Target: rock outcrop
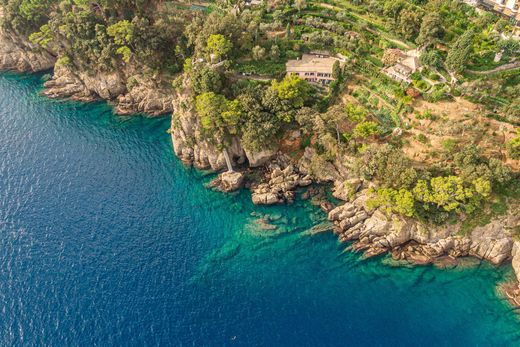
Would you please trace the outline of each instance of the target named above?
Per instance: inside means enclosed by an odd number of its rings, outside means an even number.
[[[231,171],[227,171],[220,174],[216,179],[212,181],[211,185],[221,191],[226,192],[232,192],[238,190],[243,186],[245,175],[243,172]]]
[[[416,220],[395,215],[388,216],[380,210],[370,211],[366,206],[367,195],[366,191],[361,191],[354,200],[338,207],[329,212],[328,217],[335,225],[334,231],[341,241],[352,241],[352,250],[363,251],[366,257],[374,256],[390,252],[395,260],[404,260],[417,264],[428,264],[446,256],[453,258],[471,256],[487,260],[497,266],[512,257],[513,243],[511,235],[507,228],[507,218],[497,219],[485,226],[476,228],[469,236],[462,236],[458,234],[458,226],[426,226]],[[520,265],[520,254],[518,262]]]
[[[19,35],[0,29],[0,70],[6,71],[33,72],[43,71],[51,69],[55,63],[55,57],[48,51],[35,46]]]
[[[257,185],[252,187],[252,199],[254,204],[259,205],[269,205],[283,203],[293,203],[295,195],[294,189],[311,185],[312,181],[311,177],[306,175],[302,175],[296,171],[292,165],[290,165],[283,169],[274,168],[270,174],[268,182]]]
[[[134,75],[130,78],[137,84],[129,90],[127,87],[127,76],[130,73],[125,71],[107,72],[89,72],[77,71],[72,67],[68,67],[57,65],[55,68],[53,78],[45,83],[45,89],[42,94],[52,98],[64,98],[87,102],[100,99],[105,100],[114,105],[116,113],[122,115],[142,113],[153,116],[165,114],[173,110],[171,91],[159,88],[156,83],[149,80],[138,75]]]
[[[258,152],[254,152],[245,150],[245,153],[247,157],[249,164],[250,167],[254,168],[262,166],[269,162],[276,154],[277,150],[266,150]]]
[[[214,145],[204,139],[197,114],[194,108],[194,101],[188,92],[177,92],[174,97],[173,102],[173,112],[171,126],[171,135],[175,154],[187,165],[192,165],[200,169],[209,169],[217,171],[227,168],[226,161],[223,152]],[[236,137],[227,149],[228,153],[233,165],[242,164],[247,160],[245,153],[239,141]]]
[[[140,84],[132,88],[125,94],[118,95],[115,104],[116,113],[124,115],[139,113],[143,113],[154,116],[162,115],[173,111],[173,96],[171,90],[164,88],[159,88],[148,81],[143,79]]]
[[[328,161],[324,159],[318,154],[314,148],[310,147],[306,147],[305,151],[298,163],[298,168],[300,172],[304,174],[313,176],[314,179],[319,182],[331,182],[341,179],[341,175],[337,167],[333,163]]]

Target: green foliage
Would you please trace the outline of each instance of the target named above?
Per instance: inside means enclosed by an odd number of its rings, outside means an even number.
[[[120,46],[116,51],[117,54],[121,55],[124,62],[128,63],[130,61],[132,54],[132,53],[131,49],[127,46]]]
[[[249,90],[238,96],[239,101],[243,111],[243,122],[241,130],[241,141],[245,149],[256,152],[271,148],[276,144],[275,140],[282,128],[282,124],[281,117],[276,112],[277,107],[273,108],[268,99],[273,99],[273,96],[265,96],[270,89],[265,92],[257,89]]]
[[[441,144],[444,150],[445,150],[450,153],[452,153],[456,148],[458,143],[455,139],[449,138],[447,139],[442,140]]]
[[[336,80],[338,80],[343,76],[341,76],[342,74],[340,65],[339,61],[336,60],[333,65],[332,73],[332,77]]]
[[[497,47],[499,51],[503,51],[504,54],[508,56],[513,54],[517,52],[520,48],[520,42],[517,41],[519,40],[514,39],[510,39],[504,40],[500,40],[497,45]]]
[[[28,35],[36,31],[49,21],[50,8],[59,1],[55,0],[2,0],[0,3],[2,10],[3,17],[1,23],[3,27],[25,35]]]
[[[367,200],[367,207],[371,209],[380,208],[388,214],[393,213],[397,213],[409,217],[415,216],[415,201],[412,193],[406,189],[381,188],[375,192],[375,196]]]
[[[489,196],[491,189],[491,183],[483,179],[479,179],[470,185],[466,185],[461,177],[455,176],[450,176],[444,177],[440,176],[432,178],[429,182],[423,180],[419,180],[413,190],[414,196],[418,202],[422,203],[422,208],[427,211],[431,210],[440,209],[446,212],[455,212],[460,213],[465,212],[471,214],[476,208],[480,206],[481,201]]]
[[[227,55],[231,50],[234,45],[221,34],[213,34],[208,37],[207,42],[206,48],[209,54],[211,55],[218,61],[223,57]]]
[[[470,146],[466,146],[454,156],[454,162],[457,170],[461,178],[467,182],[473,182],[478,179],[482,178],[491,182],[496,185],[502,185],[508,183],[511,178],[511,169],[499,160],[493,158],[488,160],[482,156],[478,147],[472,145]]]
[[[507,145],[509,156],[514,159],[520,159],[520,129],[517,129],[517,134]]]
[[[446,60],[446,67],[451,71],[459,73],[463,72],[466,68],[471,56],[473,43],[473,40],[475,36],[474,32],[470,29],[465,32],[455,43],[448,53]]]
[[[272,45],[270,51],[270,56],[271,60],[276,61],[278,61],[280,57],[280,47],[279,49],[278,45]]]
[[[380,134],[380,128],[378,124],[372,121],[364,121],[358,124],[357,124],[353,131],[353,136],[356,138],[366,138],[371,136]]]
[[[58,58],[55,65],[58,66],[60,66],[67,67],[72,65],[72,62],[69,56],[65,55]]]
[[[443,63],[443,58],[439,51],[437,50],[431,49],[426,51],[420,56],[420,60],[423,65],[429,66],[435,68],[441,68]]]
[[[411,8],[401,10],[397,24],[397,29],[400,34],[402,34],[405,39],[410,40],[415,38],[418,34],[421,23],[421,18],[422,14]]]
[[[203,67],[197,66],[197,68],[191,70],[191,79],[194,91],[197,94],[208,92],[220,93],[222,88],[222,78],[219,72],[215,70],[210,67],[205,66]]]
[[[111,25],[107,29],[107,34],[113,38],[115,43],[122,46],[131,44],[134,38],[134,33],[135,29],[133,24],[127,20],[123,20]]]
[[[347,103],[345,107],[346,116],[348,120],[352,122],[357,123],[361,122],[365,120],[367,116],[367,114],[365,110],[362,106],[357,106],[351,103]]]
[[[32,33],[29,37],[29,40],[34,44],[40,45],[41,47],[46,48],[47,48],[49,44],[53,39],[53,35],[48,24],[46,24],[40,27],[40,31]]]
[[[368,180],[377,180],[382,187],[390,187],[398,189],[403,188],[408,189],[414,186],[417,180],[418,174],[412,166],[410,161],[404,155],[401,150],[389,145],[378,146],[372,145],[367,148],[362,157],[357,160],[354,165],[354,171],[360,176]]]
[[[271,89],[276,92],[277,96],[282,100],[287,100],[296,108],[302,107],[309,96],[310,92],[310,86],[308,82],[294,75],[290,75],[285,77],[281,82],[273,81],[271,85]]]
[[[432,45],[442,38],[444,31],[441,18],[438,12],[434,11],[427,14],[423,17],[422,23],[420,29],[419,35],[416,40],[416,43],[421,46],[427,47]]]
[[[230,136],[238,134],[238,125],[243,112],[238,101],[229,101],[222,95],[211,92],[206,92],[197,96],[195,107],[205,134],[207,135],[211,142],[224,149],[230,143]]]

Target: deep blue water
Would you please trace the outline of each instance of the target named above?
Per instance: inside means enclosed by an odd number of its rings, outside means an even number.
[[[497,346],[520,345],[520,321],[495,291],[496,284],[510,276],[510,268],[494,268],[487,264],[464,270],[441,271],[431,267],[407,268],[389,266],[381,259],[365,261],[346,251],[330,233],[310,237],[308,229],[325,217],[308,203],[299,202],[295,206],[255,209],[263,214],[271,214],[279,228],[275,231],[263,231],[258,228],[248,193],[225,195],[207,190],[203,185],[209,178],[194,170],[184,168],[173,155],[168,130],[168,119],[147,119],[140,117],[116,117],[105,104],[84,104],[52,101],[38,95],[41,85],[40,76],[0,75],[0,345],[82,345],[266,346],[425,345]]]

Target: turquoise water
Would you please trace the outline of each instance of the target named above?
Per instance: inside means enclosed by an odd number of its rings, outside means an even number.
[[[382,259],[365,261],[346,251],[331,234],[310,235],[310,227],[324,220],[324,215],[310,204],[299,202],[292,207],[253,208],[247,191],[227,196],[203,188],[210,177],[182,166],[172,153],[167,120],[114,116],[107,105],[50,101],[37,95],[41,87],[40,76],[0,75],[0,345],[83,345],[266,346],[339,346],[352,345],[401,346],[438,345],[497,346],[520,345],[520,321],[495,291],[495,285],[512,274],[508,267],[496,269],[487,264],[463,270],[441,271],[431,267],[409,268],[387,266]],[[254,212],[270,216],[277,230],[260,229]]]

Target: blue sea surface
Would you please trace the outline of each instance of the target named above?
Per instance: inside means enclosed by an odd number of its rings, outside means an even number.
[[[204,188],[210,177],[196,170],[185,168],[172,153],[168,118],[118,117],[104,103],[86,104],[50,100],[40,96],[41,76],[0,74],[0,346],[161,346],[499,346],[520,345],[520,323],[515,313],[496,292],[496,285],[512,274],[509,267],[495,268],[487,264],[471,268],[442,271],[431,267],[404,268],[389,265],[385,259],[365,260],[347,251],[332,234],[311,235],[310,228],[324,221],[323,213],[306,201],[288,207],[254,208],[248,192],[226,195]],[[263,231],[257,220],[267,213],[278,229]]]

